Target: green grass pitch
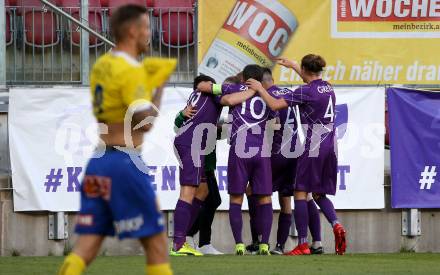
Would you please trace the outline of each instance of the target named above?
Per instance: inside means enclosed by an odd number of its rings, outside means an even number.
[[[440,254],[433,254],[399,253],[397,254],[356,254],[340,256],[331,255],[290,257],[284,256],[233,256],[229,255],[223,256],[186,257],[172,258],[172,264],[175,274],[181,274],[196,275],[200,274],[217,275],[223,274],[230,275],[239,274],[266,275],[289,274],[305,274],[309,275],[316,274],[348,274],[352,275],[361,274],[440,274]],[[62,257],[0,257],[0,274],[5,275],[15,274],[26,275],[46,275],[55,274],[63,259]],[[115,257],[105,256],[97,259],[86,272],[87,275],[98,274],[127,275],[144,274],[143,256],[119,256]]]

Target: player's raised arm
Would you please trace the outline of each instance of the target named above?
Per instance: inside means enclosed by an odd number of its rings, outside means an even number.
[[[177,60],[175,59],[160,58],[154,57],[146,57],[142,62],[146,75],[146,87],[147,91],[152,91],[157,88],[164,85],[164,84],[169,78],[174,71],[177,64]]]
[[[246,83],[250,89],[256,90],[269,107],[271,110],[275,111],[283,109],[288,107],[288,103],[282,98],[276,98],[270,95],[264,88],[260,82],[254,79],[249,79]]]
[[[154,120],[158,116],[164,88],[163,86],[159,86],[154,93],[150,90],[144,89],[146,90],[139,89],[133,76],[128,78],[123,86],[124,91],[122,94],[123,101],[128,107],[128,113],[131,117],[131,125],[133,130],[146,132],[152,129]],[[152,87],[159,85],[164,85],[164,81],[168,79],[162,79],[161,82],[156,82]],[[167,73],[169,75],[172,71]]]
[[[145,103],[145,105],[138,107],[141,109],[134,112],[132,116],[132,125],[135,130],[145,131],[146,132],[150,131],[153,125],[154,120],[158,116],[162,97],[163,93],[163,86],[157,89],[152,98],[151,104]]]
[[[176,66],[176,60],[174,59],[157,58],[147,57],[142,61],[142,65],[145,75],[145,90],[143,94],[141,94],[137,87],[131,85],[131,83],[137,83],[135,79],[131,79],[127,86],[129,90],[123,96],[128,105],[134,103],[136,107],[135,108],[132,115],[132,125],[135,130],[148,132],[147,131],[151,130],[154,121],[157,116],[159,111],[165,83],[169,78],[173,72]],[[151,100],[150,104],[148,101]]]
[[[293,69],[304,81],[304,76],[300,66],[296,61],[292,61],[284,57],[280,57],[276,59],[277,63],[278,64],[287,68]]]
[[[153,94],[151,98],[151,105],[146,102],[140,104],[146,106],[142,106],[132,114],[132,125],[135,130],[144,131],[146,132],[151,130],[154,121],[157,116],[159,111],[165,83],[174,71],[176,64],[176,60],[172,59],[158,58],[145,58],[142,63],[145,75],[146,75],[145,92],[144,96],[138,94],[137,87],[131,87],[131,93],[136,93],[128,100],[135,100],[144,99],[148,99],[149,95]],[[153,95],[154,88],[156,90]]]

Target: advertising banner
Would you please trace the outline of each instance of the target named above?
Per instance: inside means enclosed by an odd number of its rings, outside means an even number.
[[[252,63],[273,68],[276,83],[280,85],[298,84],[302,82],[298,75],[289,69],[274,65],[274,58],[283,56],[299,62],[304,55],[312,53],[321,55],[328,62],[323,77],[334,84],[440,84],[440,55],[434,54],[437,50],[440,36],[440,0],[272,0],[205,0],[199,2],[198,40],[199,72],[210,75],[220,82],[229,76],[234,75],[241,71],[245,65]]]
[[[88,159],[94,151],[98,140],[98,125],[91,112],[90,94],[88,88],[14,88],[10,90],[9,133],[15,211],[77,211],[79,207],[79,197],[80,185]],[[383,188],[384,172],[384,90],[380,88],[336,88],[336,124],[338,128],[338,184],[336,197],[331,197],[337,209],[376,209],[384,207],[384,192]],[[192,90],[188,88],[171,87],[165,89],[161,110],[152,131],[145,135],[142,155],[148,168],[148,172],[153,178],[152,184],[158,195],[162,210],[174,210],[179,194],[179,165],[173,149],[174,129],[174,119],[177,113],[185,107],[187,99]],[[227,162],[229,146],[224,139],[217,143],[217,164],[216,175],[222,200],[219,210],[226,210],[229,206],[229,197],[227,193]],[[276,192],[273,197],[275,210],[279,208]],[[223,108],[225,116],[228,108]]]

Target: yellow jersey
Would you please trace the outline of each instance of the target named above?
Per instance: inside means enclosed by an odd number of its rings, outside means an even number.
[[[154,58],[145,58],[141,63],[124,52],[113,51],[105,54],[99,58],[93,67],[90,78],[91,84],[91,91],[94,114],[99,122],[112,123],[123,122],[124,118],[129,106],[137,100],[146,100],[151,102],[154,89],[163,85],[175,69],[176,64],[176,60],[172,59]]]

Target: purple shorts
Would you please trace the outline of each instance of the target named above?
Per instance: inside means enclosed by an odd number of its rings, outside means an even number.
[[[228,194],[241,195],[245,193],[247,184],[249,183],[252,190],[252,194],[259,195],[272,195],[272,180],[271,161],[270,157],[262,157],[258,155],[251,158],[240,158],[236,156],[232,145],[229,154],[227,173],[228,177]]]
[[[273,192],[279,192],[279,195],[285,197],[289,196],[293,196],[295,183],[296,174],[297,158],[287,158],[280,154],[273,154],[271,158],[272,172],[272,176]]]
[[[297,167],[295,190],[322,194],[335,195],[337,183],[337,157],[333,149],[327,151],[326,155],[320,153],[319,157],[309,157],[308,154],[303,154],[298,158]]]
[[[204,170],[204,164],[205,156],[199,154],[194,161],[191,154],[191,146],[186,146],[175,144],[175,153],[177,158],[180,163],[179,172],[179,177],[180,185],[193,186],[199,186],[200,182],[206,181],[206,178]]]

